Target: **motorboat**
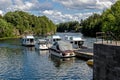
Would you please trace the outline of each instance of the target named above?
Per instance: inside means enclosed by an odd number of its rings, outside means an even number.
[[[68,43],[70,42],[61,41],[63,40],[59,41],[58,41],[53,44],[51,48],[50,46],[50,51],[51,55],[55,55],[56,56],[65,58],[66,57],[71,57],[75,56],[75,54],[72,47],[72,44]]]
[[[71,43],[74,49],[75,48],[81,48],[84,43],[84,41],[81,37],[77,36],[67,36],[66,34],[65,39],[65,40]]]
[[[35,44],[35,47],[36,49],[45,50],[49,49],[49,45],[46,39],[38,39]]]
[[[30,35],[26,35],[28,36],[24,36],[22,39],[22,45],[27,46],[34,46],[35,44],[35,40],[34,36]]]

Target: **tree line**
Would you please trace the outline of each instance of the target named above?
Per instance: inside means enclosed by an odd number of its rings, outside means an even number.
[[[77,31],[81,31],[84,36],[96,37],[95,36],[97,31],[98,32],[105,32],[109,31],[115,34],[115,36],[117,36],[119,40],[120,38],[120,1],[118,0],[116,3],[111,6],[111,8],[107,9],[106,10],[101,13],[103,14],[97,14],[95,13],[86,19],[85,20],[81,20],[80,23],[76,22],[70,22],[62,23],[58,24],[58,28],[57,31],[63,32],[65,30],[71,31],[72,30]],[[73,24],[75,25],[70,25]]]
[[[26,12],[20,11],[15,11],[13,12],[9,12],[4,15],[5,16],[0,16],[0,38],[8,37],[12,37],[19,36],[27,34],[42,35],[50,35],[55,33],[56,31],[56,25],[49,19],[45,16],[38,16],[32,15]]]
[[[57,31],[60,32],[76,32],[80,31],[81,27],[78,21],[69,21],[71,22],[59,23],[57,26]]]
[[[114,35],[118,37],[119,40],[120,38],[120,1],[117,1],[116,3],[111,6],[112,7],[104,11],[103,12],[100,16],[100,14],[94,14],[86,19],[86,20],[81,21],[82,31],[82,33],[86,36],[95,36],[96,32],[102,32],[100,31],[105,32],[110,32],[114,33]]]

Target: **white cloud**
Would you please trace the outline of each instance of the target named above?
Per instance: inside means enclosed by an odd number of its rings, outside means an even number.
[[[24,2],[23,4],[23,2],[18,0],[19,4],[20,3],[19,5],[16,1],[15,5],[11,5],[11,7],[6,9],[10,10],[30,10],[34,5],[35,4],[28,2]]]
[[[3,10],[7,12],[8,11],[20,10],[29,11],[36,11],[50,9],[52,8],[52,4],[48,2],[45,2],[43,3],[38,0],[0,0],[0,10]]]
[[[48,16],[53,22],[57,23],[71,21],[81,21],[79,20],[84,19],[88,17],[94,13],[90,12],[86,13],[81,13],[69,14],[65,14],[59,11],[53,10],[46,10],[42,12],[42,14]]]
[[[1,9],[0,11],[0,15],[3,15],[3,11]]]
[[[114,3],[118,0],[52,0],[60,3],[61,3],[61,4],[70,9],[75,9],[79,10],[84,9],[103,9],[101,10],[108,8]]]
[[[0,0],[0,10],[3,10],[7,8],[11,5],[12,5],[12,0]]]

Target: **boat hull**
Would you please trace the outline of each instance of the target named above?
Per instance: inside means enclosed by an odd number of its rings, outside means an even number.
[[[71,55],[71,53],[67,53],[69,54],[64,56],[62,55],[63,53],[62,52],[54,49],[50,48],[49,52],[51,53],[49,54],[56,56],[56,57],[65,58],[75,57],[75,55],[76,54],[72,53],[74,55]]]

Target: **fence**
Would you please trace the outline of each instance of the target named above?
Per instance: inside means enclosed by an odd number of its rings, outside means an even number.
[[[109,32],[97,32],[96,35],[96,42],[98,42],[98,39],[101,39],[103,45],[105,43],[109,44],[113,44],[117,45],[118,43],[117,39],[118,41],[117,36],[115,36],[112,32],[108,31]]]

